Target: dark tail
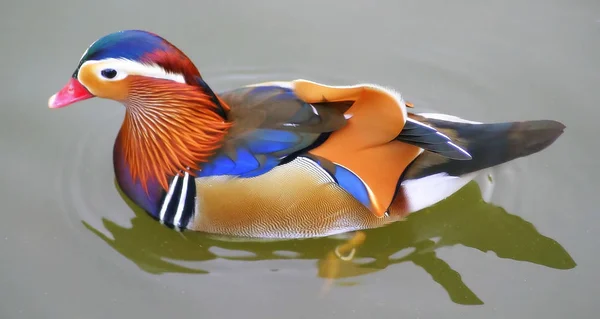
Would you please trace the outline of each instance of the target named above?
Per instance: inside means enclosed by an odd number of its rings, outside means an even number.
[[[550,120],[546,120],[485,124],[476,124],[464,123],[428,118],[424,116],[410,113],[408,117],[431,126],[449,137],[456,144],[463,148],[472,156],[472,160],[456,160],[431,152],[426,151],[411,164],[403,176],[403,180],[418,178],[429,175],[445,172],[452,176],[457,176],[498,165],[520,157],[531,155],[544,149],[553,143],[563,132],[565,127],[562,123]]]

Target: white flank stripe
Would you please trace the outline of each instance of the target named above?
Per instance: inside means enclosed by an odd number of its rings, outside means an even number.
[[[163,201],[161,209],[159,216],[161,216],[159,218],[161,222],[164,222],[164,216],[166,212],[166,210],[170,202],[177,182],[180,175],[176,175],[173,180],[170,186],[164,201]]]
[[[180,224],[182,215],[185,205],[185,203],[187,195],[188,182],[189,178],[189,174],[186,172],[184,176],[181,194],[179,201],[179,202],[175,216],[173,220],[173,225],[179,228],[181,226]]]

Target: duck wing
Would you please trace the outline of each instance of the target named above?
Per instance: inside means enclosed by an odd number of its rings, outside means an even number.
[[[241,177],[251,177],[261,175],[290,158],[294,154],[313,147],[327,138],[328,134],[341,128],[346,124],[346,119],[340,110],[322,105],[313,105],[300,99],[290,87],[275,84],[244,87],[220,93],[220,97],[230,108],[226,118],[234,124],[228,134],[221,150],[214,156],[212,160],[204,165],[198,176],[231,175]]]
[[[454,143],[454,141],[449,137],[435,128],[410,117],[413,114],[409,113],[409,117],[406,122],[402,130],[396,139],[403,142],[423,148],[425,150],[453,160],[468,160],[472,159],[471,155],[462,147]]]
[[[443,156],[434,152],[425,152],[415,160],[407,170],[403,179],[413,179],[442,173],[451,176],[459,176],[491,167],[522,157],[537,153],[550,145],[563,133],[565,126],[560,122],[549,120],[539,120],[497,123],[481,123],[469,121],[448,115],[440,114],[423,113],[409,115],[412,119],[421,123],[425,123],[445,135],[450,137],[454,143],[467,151],[473,158],[468,161],[462,161]]]

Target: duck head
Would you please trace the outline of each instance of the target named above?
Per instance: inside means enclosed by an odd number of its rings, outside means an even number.
[[[130,95],[136,91],[136,86],[141,80],[154,79],[158,83],[182,84],[191,85],[198,85],[197,81],[201,78],[199,71],[186,55],[168,41],[155,34],[146,31],[136,30],[125,30],[106,35],[93,43],[83,54],[69,82],[56,94],[49,99],[49,108],[59,108],[94,97],[106,98],[122,102],[126,102]]]
[[[126,106],[125,118],[115,145],[115,152],[124,158],[128,172],[144,186],[151,180],[156,180],[166,189],[168,177],[186,170],[192,174],[198,169],[199,163],[203,162],[218,149],[229,126],[225,118],[229,108],[209,87],[203,80],[198,70],[186,55],[172,44],[156,34],[139,30],[126,30],[109,34],[97,40],[85,51],[68,83],[48,100],[48,106],[54,110],[94,97],[98,97],[117,101]]]

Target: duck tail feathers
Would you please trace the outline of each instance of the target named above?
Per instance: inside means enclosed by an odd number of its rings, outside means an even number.
[[[549,120],[539,120],[484,124],[465,120],[452,116],[428,113],[416,114],[408,113],[411,119],[428,125],[447,136],[457,145],[468,152],[473,159],[467,160],[461,160],[450,158],[434,152],[425,150],[407,169],[403,176],[402,180],[415,179],[442,173],[452,176],[460,176],[495,166],[542,151],[554,142],[564,132],[565,126],[560,122]]]

